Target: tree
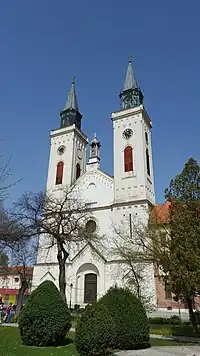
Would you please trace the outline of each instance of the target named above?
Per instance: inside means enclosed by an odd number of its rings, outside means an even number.
[[[196,332],[197,330],[197,326],[193,309],[193,303],[195,296],[200,294],[200,167],[196,161],[191,157],[186,164],[182,172],[176,176],[174,180],[171,180],[169,187],[166,191],[166,198],[170,200],[170,219],[169,223],[170,233],[170,252],[169,277],[172,290],[176,297],[187,302],[191,322]]]
[[[55,245],[57,249],[57,259],[59,267],[59,287],[61,295],[64,301],[66,301],[66,262],[69,256],[71,247],[87,243],[99,243],[97,236],[86,229],[86,223],[90,216],[90,210],[87,203],[81,200],[79,192],[78,193],[73,187],[72,189],[59,191],[57,197],[55,193],[40,193],[36,194],[30,193],[25,193],[15,206],[15,217],[19,221],[26,236],[37,236],[40,232],[40,238],[42,237],[44,243],[43,248],[52,249]]]
[[[126,238],[122,228],[120,241],[118,243],[118,252],[123,253],[124,260],[129,266],[140,263],[147,264],[152,263],[163,280],[168,283],[173,294],[175,294],[175,300],[184,300],[188,306],[191,324],[196,332],[197,328],[195,317],[193,310],[193,303],[194,297],[200,294],[200,167],[194,159],[190,158],[186,164],[182,172],[175,177],[170,183],[166,192],[168,215],[164,221],[160,218],[159,213],[155,207],[151,212],[149,218],[149,224],[145,224],[137,218],[131,219],[131,230],[134,232]]]
[[[66,303],[62,300],[60,293],[52,281],[44,281],[30,295],[25,306],[20,314],[19,321],[19,328],[22,341],[24,345],[33,346],[59,346],[63,341],[71,326],[71,315]]]
[[[152,295],[147,296],[143,288],[145,281],[147,272],[150,268],[153,269],[155,263],[164,264],[164,258],[163,247],[166,252],[165,234],[157,231],[159,227],[155,226],[150,229],[149,228],[147,219],[147,224],[137,216],[133,217],[130,213],[128,218],[123,218],[119,225],[113,224],[114,235],[115,235],[113,252],[119,261],[121,268],[124,272],[125,278],[129,287],[130,287],[145,306],[145,308],[150,310],[154,307],[152,303]],[[144,210],[144,212],[148,217],[148,212]]]
[[[35,263],[36,255],[38,245],[38,241],[37,237],[30,239],[24,238],[18,239],[20,240],[16,243],[15,243],[14,247],[11,251],[12,257],[12,265],[15,266],[15,267],[20,279],[20,287],[18,293],[16,312],[16,316],[18,316],[22,308],[24,295],[26,291],[26,290],[30,289],[31,285],[32,277],[31,265],[32,267]]]
[[[7,267],[8,266],[9,258],[5,252],[0,252],[0,267]]]

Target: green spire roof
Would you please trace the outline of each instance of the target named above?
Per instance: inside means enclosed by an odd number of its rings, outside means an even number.
[[[80,110],[78,109],[78,105],[76,96],[75,85],[75,77],[73,77],[72,80],[72,84],[68,97],[68,99],[65,105],[63,110],[72,109],[76,110],[76,111]]]
[[[132,59],[130,55],[128,63],[128,67],[125,80],[124,85],[124,90],[133,89],[139,88],[138,87],[137,82],[133,68],[132,63]]]

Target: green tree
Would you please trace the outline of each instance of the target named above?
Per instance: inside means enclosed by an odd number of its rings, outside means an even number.
[[[3,267],[7,267],[8,265],[9,259],[6,253],[4,252],[0,252],[0,266]]]
[[[67,304],[63,300],[58,290],[52,281],[44,281],[32,292],[28,299],[26,304],[20,314],[19,321],[19,328],[22,341],[24,345],[33,346],[48,346],[59,345],[63,340],[71,327],[71,316]]]
[[[169,249],[170,255],[168,272],[169,282],[171,285],[172,291],[176,296],[176,298],[182,299],[187,303],[191,322],[195,330],[197,331],[197,326],[193,309],[193,305],[194,297],[200,293],[200,167],[196,161],[191,157],[186,164],[182,172],[176,176],[174,180],[171,180],[169,187],[166,191],[166,198],[171,201],[169,222],[170,238]]]
[[[182,172],[175,177],[170,183],[168,189],[166,189],[165,194],[167,200],[166,204],[168,212],[164,219],[160,218],[159,211],[155,208],[150,213],[149,220],[149,224],[145,224],[139,218],[133,217],[128,221],[121,225],[121,228],[115,227],[117,230],[117,241],[116,246],[118,255],[129,268],[129,275],[133,277],[133,285],[137,269],[137,264],[141,264],[149,266],[153,264],[158,273],[158,277],[163,281],[167,283],[170,289],[175,296],[174,299],[184,301],[188,306],[191,324],[196,332],[197,326],[193,310],[194,306],[194,298],[200,294],[200,167],[194,159],[190,158],[184,167]],[[140,287],[141,280],[137,278],[136,286]]]

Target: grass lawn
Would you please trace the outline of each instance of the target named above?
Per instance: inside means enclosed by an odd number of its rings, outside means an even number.
[[[29,347],[23,346],[21,342],[19,333],[19,329],[14,327],[8,327],[0,326],[0,355],[3,356],[62,356],[78,356],[75,345],[73,343],[74,333],[70,332],[66,340],[66,346],[58,347],[49,347],[43,348]]]
[[[66,339],[66,345],[59,347],[49,347],[43,348],[29,347],[23,346],[21,342],[18,328],[12,327],[0,326],[0,355],[3,356],[62,356],[77,356],[79,355],[73,342],[74,338],[74,333],[72,332],[69,333]],[[180,344],[189,345],[193,345],[190,343],[182,343],[170,340],[170,341],[166,340],[152,339],[150,344],[153,346],[165,346],[182,345]]]

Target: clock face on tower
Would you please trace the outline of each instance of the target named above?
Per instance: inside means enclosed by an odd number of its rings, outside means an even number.
[[[59,155],[61,155],[65,152],[66,148],[63,144],[62,146],[59,147],[57,151]]]
[[[124,130],[123,133],[123,137],[126,139],[130,139],[133,134],[133,133],[132,129],[128,128]]]

